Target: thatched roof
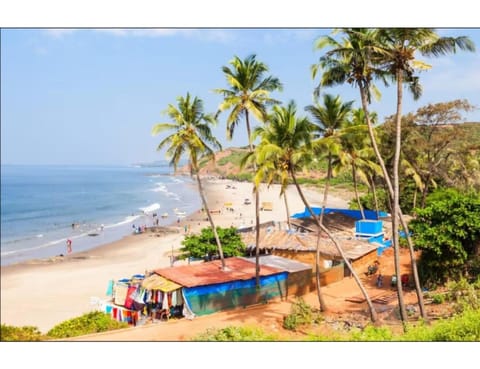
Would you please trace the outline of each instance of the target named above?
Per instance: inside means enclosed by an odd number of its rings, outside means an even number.
[[[260,243],[259,248],[263,250],[285,250],[299,252],[316,252],[317,236],[316,232],[302,232],[282,230],[276,230],[272,227],[260,231]],[[357,240],[352,237],[340,236],[337,233],[336,238],[346,256],[351,260],[355,260],[377,248],[379,246],[363,240]],[[341,256],[332,240],[322,233],[320,241],[320,255],[326,259],[341,260]],[[242,238],[248,248],[253,249],[255,246],[255,231],[242,234]]]

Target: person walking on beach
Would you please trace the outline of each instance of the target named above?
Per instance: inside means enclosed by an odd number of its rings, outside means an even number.
[[[67,254],[70,254],[72,251],[72,241],[69,239],[68,238],[66,242],[67,250]]]

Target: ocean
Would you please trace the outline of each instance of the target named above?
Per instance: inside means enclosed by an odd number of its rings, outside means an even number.
[[[177,220],[177,213],[189,214],[201,208],[201,201],[197,191],[196,182],[187,176],[173,176],[171,167],[166,163],[147,166],[36,166],[1,165],[1,266],[33,259],[51,257],[66,253],[66,241],[71,239],[73,253],[84,251],[119,239],[133,232],[133,226],[152,225],[158,219],[158,225],[169,225]],[[168,217],[162,218],[163,213],[168,213]]]

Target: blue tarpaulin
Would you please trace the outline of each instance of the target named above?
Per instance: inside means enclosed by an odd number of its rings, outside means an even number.
[[[244,280],[229,281],[229,282],[198,286],[189,288],[185,287],[183,289],[184,297],[191,311],[196,315],[205,315],[224,310],[266,302],[271,299],[278,297],[283,298],[287,292],[287,284],[288,272],[281,272],[276,274],[265,276],[260,276],[260,287],[257,291],[255,278]]]
[[[333,208],[325,208],[324,214],[335,213],[341,213],[354,219],[358,220],[362,220],[362,215],[360,210],[343,209]],[[378,211],[378,217],[376,211],[368,210],[364,210],[365,218],[371,220],[378,220],[379,217],[387,217],[388,215],[385,211]],[[291,217],[297,219],[305,218],[309,218],[311,215],[307,208],[305,208],[305,211],[301,213],[296,213]],[[312,207],[312,210],[317,216],[321,214],[322,208],[316,207]]]

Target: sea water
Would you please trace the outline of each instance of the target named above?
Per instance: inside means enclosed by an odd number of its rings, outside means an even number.
[[[189,214],[200,208],[200,200],[195,182],[186,176],[173,176],[171,168],[165,163],[152,166],[31,166],[1,165],[1,266],[37,258],[46,258],[66,253],[66,240],[71,239],[73,253],[89,250],[100,245],[114,241],[134,232],[134,227],[146,225],[151,226],[158,220],[159,226],[171,224],[177,220],[176,213]],[[166,212],[169,217],[162,217]]]

